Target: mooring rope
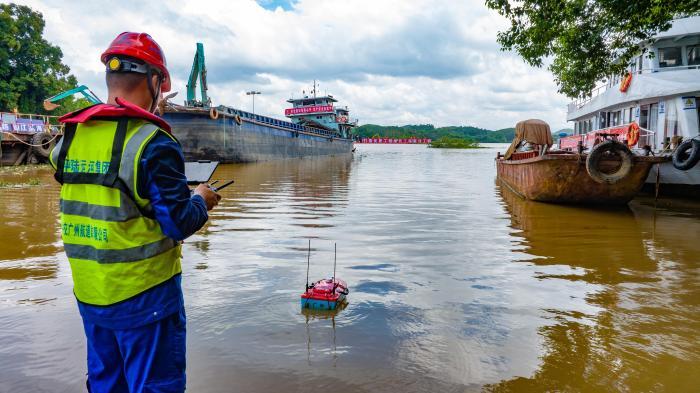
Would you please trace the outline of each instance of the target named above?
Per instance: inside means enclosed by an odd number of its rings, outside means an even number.
[[[53,142],[60,134],[57,134],[53,136],[53,138],[45,143],[41,144],[32,144],[24,141],[14,135],[15,134],[10,133],[6,133],[21,143],[31,147],[41,147],[46,144]]]

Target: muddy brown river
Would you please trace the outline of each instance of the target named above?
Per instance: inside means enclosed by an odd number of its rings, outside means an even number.
[[[544,392],[698,392],[700,375],[700,203],[637,198],[626,208],[605,210],[525,202],[497,185],[494,166],[495,146],[477,150],[434,150],[421,146],[359,145],[353,159],[309,159],[220,167],[214,178],[235,178],[236,184],[224,190],[222,204],[212,213],[210,223],[184,244],[183,281],[188,319],[187,368],[188,392],[308,392],[326,388],[342,392]],[[19,172],[0,168],[0,392],[84,392],[86,348],[80,319],[72,292],[70,269],[61,245],[58,220],[58,188],[47,168],[26,168]],[[350,287],[348,307],[335,314],[301,313],[299,301],[306,275],[306,244],[312,239],[311,278],[332,275],[333,243],[338,244],[338,274]]]

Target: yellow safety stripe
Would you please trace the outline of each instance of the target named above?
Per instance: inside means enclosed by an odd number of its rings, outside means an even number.
[[[74,292],[77,298],[82,302],[95,305],[110,305],[128,299],[165,281],[181,272],[180,258],[181,250],[179,246],[163,254],[150,258],[144,259],[136,263],[102,264],[95,261],[72,258],[70,262],[73,279],[75,283]]]

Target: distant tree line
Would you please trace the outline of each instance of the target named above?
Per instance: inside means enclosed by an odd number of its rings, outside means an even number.
[[[514,138],[515,128],[508,128],[494,131],[476,127],[468,126],[450,126],[437,128],[430,124],[416,125],[392,126],[386,126],[371,124],[367,124],[358,127],[354,130],[354,134],[361,138],[381,137],[386,138],[407,138],[411,137],[428,138],[435,140],[439,139],[443,137],[465,139],[475,142],[484,143],[508,143]]]

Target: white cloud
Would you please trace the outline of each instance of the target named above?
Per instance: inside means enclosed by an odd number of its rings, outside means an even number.
[[[320,91],[333,94],[363,123],[393,124],[430,123],[437,125],[471,125],[494,129],[513,126],[518,120],[534,117],[544,118],[556,129],[564,127],[566,98],[558,94],[550,72],[526,66],[515,54],[500,51],[496,41],[496,33],[507,26],[505,20],[485,7],[482,0],[449,1],[411,0],[303,0],[288,2],[262,1],[267,8],[252,0],[221,1],[115,2],[99,1],[21,0],[44,14],[46,22],[46,38],[63,49],[64,59],[81,83],[86,84],[102,97],[106,96],[99,55],[113,38],[122,31],[145,31],[152,35],[165,50],[173,78],[173,87],[180,92],[178,100],[184,99],[184,88],[191,64],[196,42],[204,42],[208,70],[209,91],[215,103],[250,109],[250,98],[243,93],[251,89],[262,91],[264,95],[256,97],[256,112],[280,118],[290,96],[309,88],[314,78],[320,81]]]

